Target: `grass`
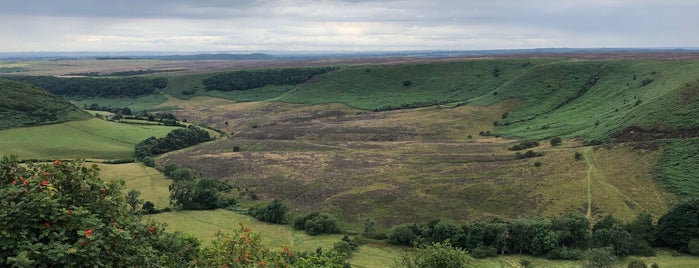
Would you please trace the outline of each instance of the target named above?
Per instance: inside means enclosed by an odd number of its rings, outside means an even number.
[[[284,102],[309,104],[330,103],[343,103],[351,107],[369,110],[411,105],[424,106],[436,103],[446,103],[468,100],[491,92],[517,76],[531,67],[525,66],[526,62],[538,64],[544,60],[476,60],[457,62],[442,62],[396,65],[377,65],[345,67],[331,73],[320,75],[296,89],[275,99]],[[501,71],[496,77],[492,71],[496,68]],[[410,85],[406,87],[406,81],[411,81]]]
[[[667,141],[668,145],[659,161],[657,170],[656,177],[668,191],[678,196],[682,199],[690,199],[699,197],[699,169],[699,138],[693,138],[695,139],[675,140]]]
[[[208,244],[215,238],[215,233],[219,231],[224,232],[230,232],[240,229],[240,223],[251,228],[254,231],[260,233],[263,241],[272,249],[280,249],[285,245],[289,246],[296,250],[303,251],[315,251],[319,246],[327,249],[331,248],[334,243],[339,241],[343,237],[340,235],[327,235],[309,236],[302,231],[292,230],[290,226],[286,225],[278,225],[261,222],[251,217],[226,210],[218,209],[219,210],[199,211],[183,211],[157,214],[146,217],[157,221],[167,223],[167,229],[170,231],[179,231],[191,233],[200,239],[201,243]]]
[[[71,159],[78,158],[111,160],[116,159],[132,159],[135,144],[151,136],[163,137],[175,127],[120,124],[99,119],[88,119],[90,120],[74,121],[58,124],[24,128],[17,128],[0,131],[0,155],[15,155],[22,159]]]
[[[522,100],[521,108],[510,113],[507,119],[500,120],[500,133],[509,136],[542,139],[558,136],[580,137],[590,140],[609,140],[609,135],[628,126],[636,125],[646,128],[674,130],[699,126],[699,120],[694,115],[699,108],[697,101],[692,101],[698,90],[695,74],[699,67],[699,61],[625,61],[578,62],[561,61],[535,67],[527,73],[516,78],[497,90],[499,95],[487,95],[474,99],[474,104],[490,104],[513,98]],[[641,82],[644,78],[653,79],[652,83],[642,86]],[[668,109],[662,107],[674,107]]]
[[[133,189],[139,190],[141,193],[140,199],[153,202],[155,205],[156,209],[161,209],[169,206],[169,191],[168,187],[172,181],[154,168],[147,167],[139,163],[129,163],[127,164],[98,164],[101,178],[108,180],[114,180],[119,179],[125,181],[126,185],[125,191]]]
[[[98,104],[101,107],[109,107],[120,108],[127,107],[131,109],[134,113],[142,111],[150,111],[151,107],[158,105],[166,101],[167,99],[164,95],[160,94],[154,94],[133,98],[128,97],[110,98],[86,98],[78,100],[71,100],[75,105],[79,107],[85,107],[89,106],[94,103]]]

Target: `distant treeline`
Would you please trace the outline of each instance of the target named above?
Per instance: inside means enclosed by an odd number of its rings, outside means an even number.
[[[212,136],[205,130],[194,126],[190,126],[186,128],[176,129],[167,134],[167,136],[162,138],[151,137],[139,143],[135,147],[135,155],[138,160],[142,160],[147,157],[172,151],[184,148],[204,142],[212,140]]]
[[[71,73],[67,75],[84,76],[94,77],[109,76],[133,76],[140,75],[157,73],[173,71],[171,70],[156,70],[148,69],[146,70],[137,70],[123,71],[107,73],[95,72],[94,72]]]
[[[146,79],[137,77],[129,78],[112,79],[80,78],[61,78],[50,76],[17,76],[13,77],[7,77],[7,79],[28,83],[45,89],[56,95],[71,97],[101,97],[105,98],[120,97],[135,97],[154,93],[158,89],[164,89],[167,85],[167,79],[163,78]]]
[[[639,255],[650,256],[655,254],[653,246],[668,247],[684,252],[699,255],[699,199],[680,204],[669,211],[654,225],[651,215],[647,213],[638,214],[632,222],[624,223],[610,215],[607,216],[592,226],[589,220],[583,214],[571,214],[550,220],[537,218],[508,220],[498,219],[477,222],[461,226],[441,221],[435,221],[423,224],[417,223],[402,224],[395,227],[386,235],[389,243],[400,245],[415,245],[449,241],[452,245],[468,250],[473,257],[493,257],[499,254],[528,254],[555,259],[569,259],[576,260],[583,259],[589,249],[603,249],[613,256]]]
[[[234,90],[244,90],[262,87],[268,85],[280,85],[299,84],[309,80],[314,76],[330,72],[336,70],[336,67],[321,67],[317,68],[297,68],[275,69],[248,71],[238,71],[220,74],[203,80],[206,90],[233,91]]]

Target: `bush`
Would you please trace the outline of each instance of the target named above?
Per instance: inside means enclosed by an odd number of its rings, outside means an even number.
[[[575,158],[576,160],[580,160],[583,159],[583,154],[579,152],[575,152]]]
[[[329,234],[336,233],[340,233],[339,223],[338,219],[331,215],[317,212],[313,212],[301,217],[298,217],[293,221],[292,226],[293,228],[301,230],[305,230],[309,235],[315,235],[327,233]]]
[[[453,247],[448,243],[439,243],[419,247],[415,253],[404,253],[396,263],[396,267],[421,268],[455,268],[470,267],[471,259],[465,251],[460,248]]]
[[[616,261],[616,257],[613,252],[613,249],[609,248],[594,248],[587,251],[586,255],[587,259],[586,263],[583,267],[590,268],[611,268],[615,261]]]
[[[562,144],[562,139],[559,137],[556,137],[552,138],[550,142],[551,146],[558,146]]]
[[[699,256],[699,238],[694,238],[690,240],[688,244],[688,251],[690,254],[697,255]]]
[[[412,81],[410,80],[405,80],[403,83],[403,85],[407,87],[412,85]]]
[[[520,143],[509,148],[509,150],[516,151],[523,150],[535,147],[540,145],[540,143],[536,141],[530,140],[523,140],[525,141],[521,141]]]
[[[268,205],[251,207],[248,212],[253,217],[259,220],[266,222],[278,224],[282,223],[285,221],[288,208],[282,201],[278,199],[274,199],[274,201]]]
[[[387,239],[389,243],[396,245],[411,245],[416,239],[418,235],[415,229],[416,229],[414,224],[401,224],[394,227],[387,235]]]
[[[156,165],[155,159],[149,156],[147,157],[143,157],[141,160],[144,164],[145,165],[149,167],[155,167]]]
[[[647,268],[647,265],[641,260],[637,259],[633,259],[628,263],[627,268]]]
[[[162,226],[141,223],[141,219],[130,212],[124,200],[124,181],[106,181],[99,179],[97,166],[86,167],[82,161],[66,162],[56,161],[51,164],[19,164],[15,159],[1,158],[0,163],[0,223],[0,266],[15,267],[40,267],[53,266],[58,267],[103,266],[111,267],[124,266],[158,266],[159,253],[152,248],[153,244],[162,233]]]

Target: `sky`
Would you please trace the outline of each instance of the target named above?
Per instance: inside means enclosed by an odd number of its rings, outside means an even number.
[[[255,52],[276,51],[340,51],[344,52],[377,51],[516,49],[537,48],[600,48],[699,47],[699,1],[693,0],[469,0],[433,0],[429,1],[405,0],[278,0],[256,1],[224,0],[73,0],[50,1],[41,0],[0,0],[0,52],[77,51],[237,51]]]

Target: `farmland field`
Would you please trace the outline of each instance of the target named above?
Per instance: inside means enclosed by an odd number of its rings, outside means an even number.
[[[163,137],[175,127],[120,124],[99,119],[80,120],[57,124],[25,128],[18,128],[0,131],[0,154],[8,156],[15,155],[22,159],[72,159],[76,158],[93,159],[132,159],[135,144],[151,136]]]

